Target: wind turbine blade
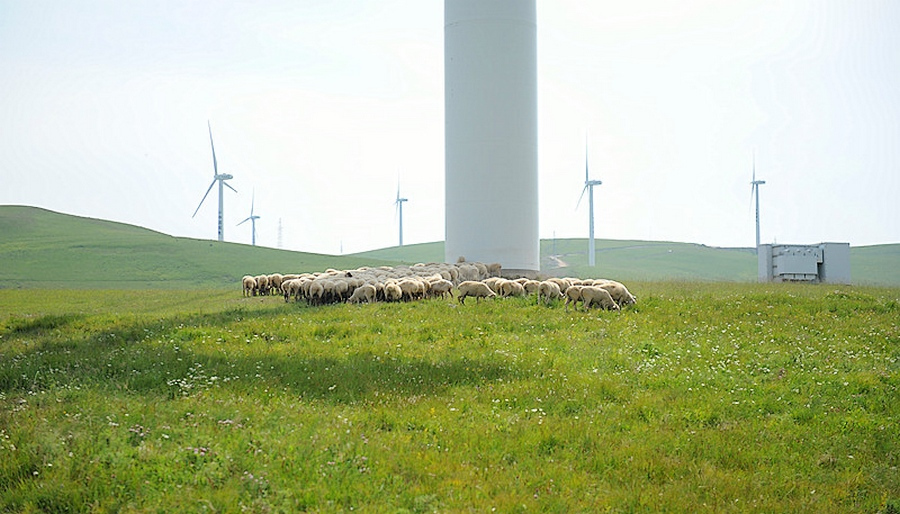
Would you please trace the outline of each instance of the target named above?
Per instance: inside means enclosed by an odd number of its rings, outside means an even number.
[[[239,226],[247,221],[249,221],[252,219],[249,217],[237,224],[237,226]]]
[[[586,185],[589,181],[588,164],[588,150],[587,141],[587,137],[586,135],[585,146],[585,183]]]
[[[750,208],[752,212],[754,194],[758,194],[758,185],[756,184],[755,171],[755,152],[754,150],[752,160],[752,176],[750,198]]]
[[[233,191],[237,193],[237,190],[235,189],[227,183],[228,182],[223,181],[223,184],[227,187],[231,189]]]
[[[752,179],[754,183],[756,181],[755,174],[755,152],[753,153],[752,164]]]
[[[214,179],[206,192],[201,200],[201,201],[194,213],[193,212],[192,218],[196,216],[196,215],[209,193],[212,189],[215,184],[216,180]]]
[[[576,211],[580,205],[580,203],[582,200],[585,192],[588,190],[589,187],[586,183],[583,189],[580,196],[578,201],[576,205]]]
[[[251,214],[250,212],[251,218],[254,214],[255,194],[255,188],[252,194],[251,205]]]
[[[217,166],[217,162],[214,147],[213,141],[213,137],[211,131],[211,126],[209,121],[208,119],[208,124],[212,154],[214,166],[214,174],[218,176]]]

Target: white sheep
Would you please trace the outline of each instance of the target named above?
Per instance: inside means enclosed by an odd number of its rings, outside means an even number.
[[[432,297],[439,296],[443,299],[448,294],[452,295],[452,291],[453,285],[451,281],[444,279],[440,279],[442,280],[437,280],[431,283],[431,293]]]
[[[528,280],[523,284],[526,294],[531,295],[539,292],[540,282],[536,280]],[[559,286],[556,287],[559,289]]]
[[[585,311],[586,311],[593,305],[599,305],[602,309],[619,311],[620,310],[619,306],[613,299],[608,291],[600,287],[594,286],[583,286],[581,290],[582,299]]]
[[[499,295],[503,297],[525,296],[525,291],[523,285],[518,282],[510,280],[505,280],[500,282],[498,287],[499,289]]]
[[[465,298],[469,296],[475,297],[477,302],[482,298],[496,297],[496,294],[486,283],[478,281],[464,281],[457,286],[458,292],[459,290],[458,301],[462,304],[464,304]]]
[[[299,299],[301,290],[301,279],[290,279],[282,282],[281,287],[285,301],[288,302],[291,297],[295,297],[295,301]]]
[[[425,294],[426,288],[424,282],[416,278],[409,277],[399,281],[398,284],[402,292],[402,300],[409,301],[423,298]]]
[[[578,301],[582,301],[582,292],[583,286],[578,285],[574,285],[568,287],[565,291],[566,300],[565,303],[565,309],[567,313],[568,307],[571,302],[573,306],[577,311],[577,305]]]
[[[363,284],[356,288],[348,299],[347,303],[361,303],[364,301],[367,303],[371,303],[375,301],[376,287],[371,284]]]
[[[310,282],[307,298],[310,304],[320,305],[325,301],[327,280],[319,279],[318,278]]]
[[[636,304],[636,299],[628,290],[624,285],[619,282],[609,280],[605,280],[601,283],[596,285],[608,291],[615,302],[621,307]]]
[[[559,287],[556,283],[548,281],[543,281],[538,284],[538,294],[541,299],[545,300],[548,305],[551,301],[562,298],[562,294]]]
[[[546,280],[556,283],[559,286],[561,291],[564,293],[569,287],[573,285],[570,280],[556,277],[553,277]]]
[[[495,294],[500,294],[500,284],[507,280],[500,277],[490,277],[479,281],[487,285]]]
[[[384,284],[383,291],[385,300],[391,302],[400,301],[403,296],[403,292],[397,282],[392,281]]]
[[[243,296],[249,296],[254,295],[257,285],[255,277],[248,275],[246,275],[242,278]]]
[[[268,275],[259,275],[255,277],[256,281],[256,289],[255,287],[256,294],[263,295],[268,295],[269,288],[268,281]]]
[[[282,292],[281,288],[284,280],[283,274],[275,273],[268,275],[268,285],[272,292],[276,291]]]

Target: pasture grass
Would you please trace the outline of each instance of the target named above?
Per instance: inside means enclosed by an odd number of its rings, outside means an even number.
[[[900,509],[899,290],[883,288],[669,282],[629,284],[640,303],[622,312],[574,312],[521,299],[458,303],[451,299],[398,304],[338,305],[312,308],[274,298],[242,298],[239,291],[98,291],[0,290],[0,510],[29,512],[140,511],[326,511],[421,512],[475,510],[562,512],[896,512]]]

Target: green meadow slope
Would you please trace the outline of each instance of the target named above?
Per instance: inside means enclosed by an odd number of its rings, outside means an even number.
[[[38,208],[0,205],[0,288],[118,288],[133,289],[156,288],[239,287],[240,276],[247,274],[318,271],[332,267],[355,267],[367,264],[384,264],[368,258],[343,257],[279,250],[232,243],[174,237],[131,225],[61,214]]]
[[[0,206],[0,288],[167,288],[232,287],[245,274],[317,271],[329,268],[351,268],[364,265],[375,266],[387,264],[443,261],[444,244],[439,242],[392,247],[345,256],[315,254],[196,239],[174,237],[131,225],[62,214],[34,207]],[[541,241],[542,271],[545,275],[606,277],[622,280],[660,280],[752,282],[756,280],[757,266],[754,250],[747,248],[719,248],[689,243],[618,240],[597,240],[596,268],[587,267],[586,241],[582,239],[558,239]],[[900,244],[851,248],[851,273],[855,284],[900,286]]]

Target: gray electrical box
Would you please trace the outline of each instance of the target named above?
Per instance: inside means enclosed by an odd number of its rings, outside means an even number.
[[[798,282],[850,284],[850,258],[849,243],[823,243],[816,245],[772,245],[766,244],[758,246],[758,277],[760,282]]]

